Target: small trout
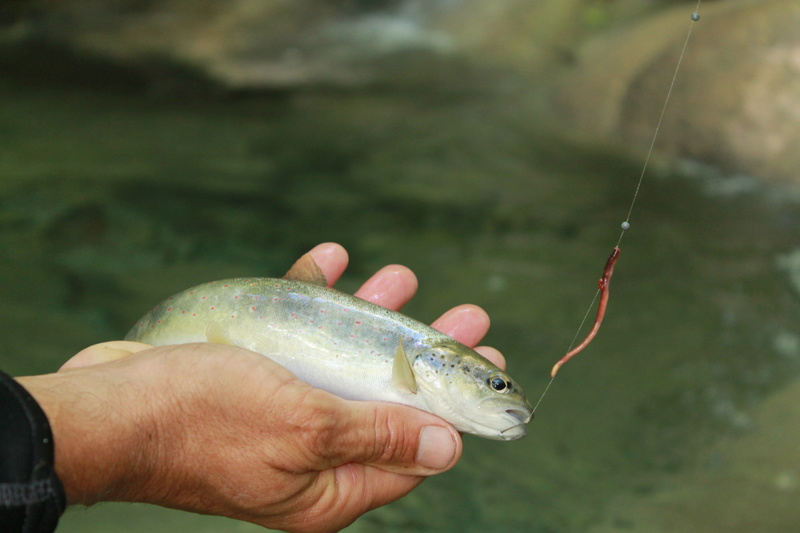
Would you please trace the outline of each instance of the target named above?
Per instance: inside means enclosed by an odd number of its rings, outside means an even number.
[[[216,342],[236,345],[264,355],[286,368],[301,380],[346,399],[387,401],[421,409],[445,419],[460,431],[495,440],[515,440],[528,434],[526,424],[532,417],[532,407],[519,385],[500,369],[473,350],[436,330],[404,315],[326,287],[324,276],[307,254],[292,269],[285,278],[240,278],[213,282],[190,288],[162,302],[136,323],[124,339],[156,345],[166,345],[199,342]]]

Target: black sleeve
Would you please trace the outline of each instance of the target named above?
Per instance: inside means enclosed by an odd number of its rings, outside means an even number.
[[[54,456],[53,439],[48,421],[42,409],[28,392],[8,375],[0,371],[0,531],[11,533],[53,533],[66,505],[66,497],[61,483],[54,470]]]

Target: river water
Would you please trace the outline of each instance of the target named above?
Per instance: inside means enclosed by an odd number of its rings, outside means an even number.
[[[351,266],[339,287],[350,292],[381,265],[398,262],[413,268],[420,280],[419,295],[404,311],[429,322],[449,307],[468,301],[485,307],[494,320],[487,342],[505,352],[510,372],[535,401],[547,385],[550,367],[566,351],[594,296],[597,280],[629,207],[644,154],[620,154],[600,142],[590,147],[563,140],[532,116],[523,90],[456,90],[447,84],[433,88],[285,94],[154,93],[124,79],[85,83],[6,77],[1,85],[0,224],[1,368],[16,375],[52,371],[85,345],[122,337],[134,320],[162,298],[196,283],[230,276],[281,276],[294,259],[316,243],[337,240],[351,251]],[[791,428],[799,426],[797,377],[800,366],[800,223],[796,191],[745,176],[722,176],[696,162],[669,167],[655,163],[645,179],[615,272],[606,322],[594,343],[561,370],[523,440],[505,443],[466,437],[464,457],[455,470],[430,480],[403,500],[365,515],[348,532],[620,531],[787,531],[800,520],[794,506],[800,487],[800,460]],[[255,526],[141,505],[109,504],[67,512],[59,532],[258,531]]]

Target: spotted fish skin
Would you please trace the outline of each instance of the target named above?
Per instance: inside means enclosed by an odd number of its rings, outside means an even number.
[[[422,409],[444,418],[461,431],[496,440],[511,440],[525,436],[533,408],[518,385],[500,369],[471,349],[421,322],[353,296],[309,282],[274,278],[239,278],[198,285],[164,300],[136,323],[124,339],[156,345],[165,345],[198,342],[226,342],[260,353],[285,367],[302,380],[346,399],[388,401]],[[412,369],[407,376],[398,376],[398,364]]]

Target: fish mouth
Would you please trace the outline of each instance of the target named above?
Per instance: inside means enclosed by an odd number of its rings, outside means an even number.
[[[533,418],[533,412],[532,408],[517,407],[511,407],[505,409],[494,411],[493,420],[489,425],[484,421],[480,425],[486,430],[479,433],[482,437],[495,440],[501,440],[506,441],[519,439],[527,435],[528,431],[526,424]]]
[[[498,440],[514,440],[519,439],[527,435],[528,431],[526,424],[535,416],[531,410],[515,409],[506,409],[505,413],[512,425],[500,431],[497,436]]]
[[[528,430],[526,425],[533,417],[533,407],[526,402],[512,402],[502,401],[492,398],[483,401],[475,408],[459,413],[463,416],[461,427],[455,425],[459,430],[474,434],[488,439],[505,441],[519,439],[527,435]]]
[[[508,409],[504,411],[520,424],[527,424],[534,416],[533,411],[528,411],[520,409]]]

